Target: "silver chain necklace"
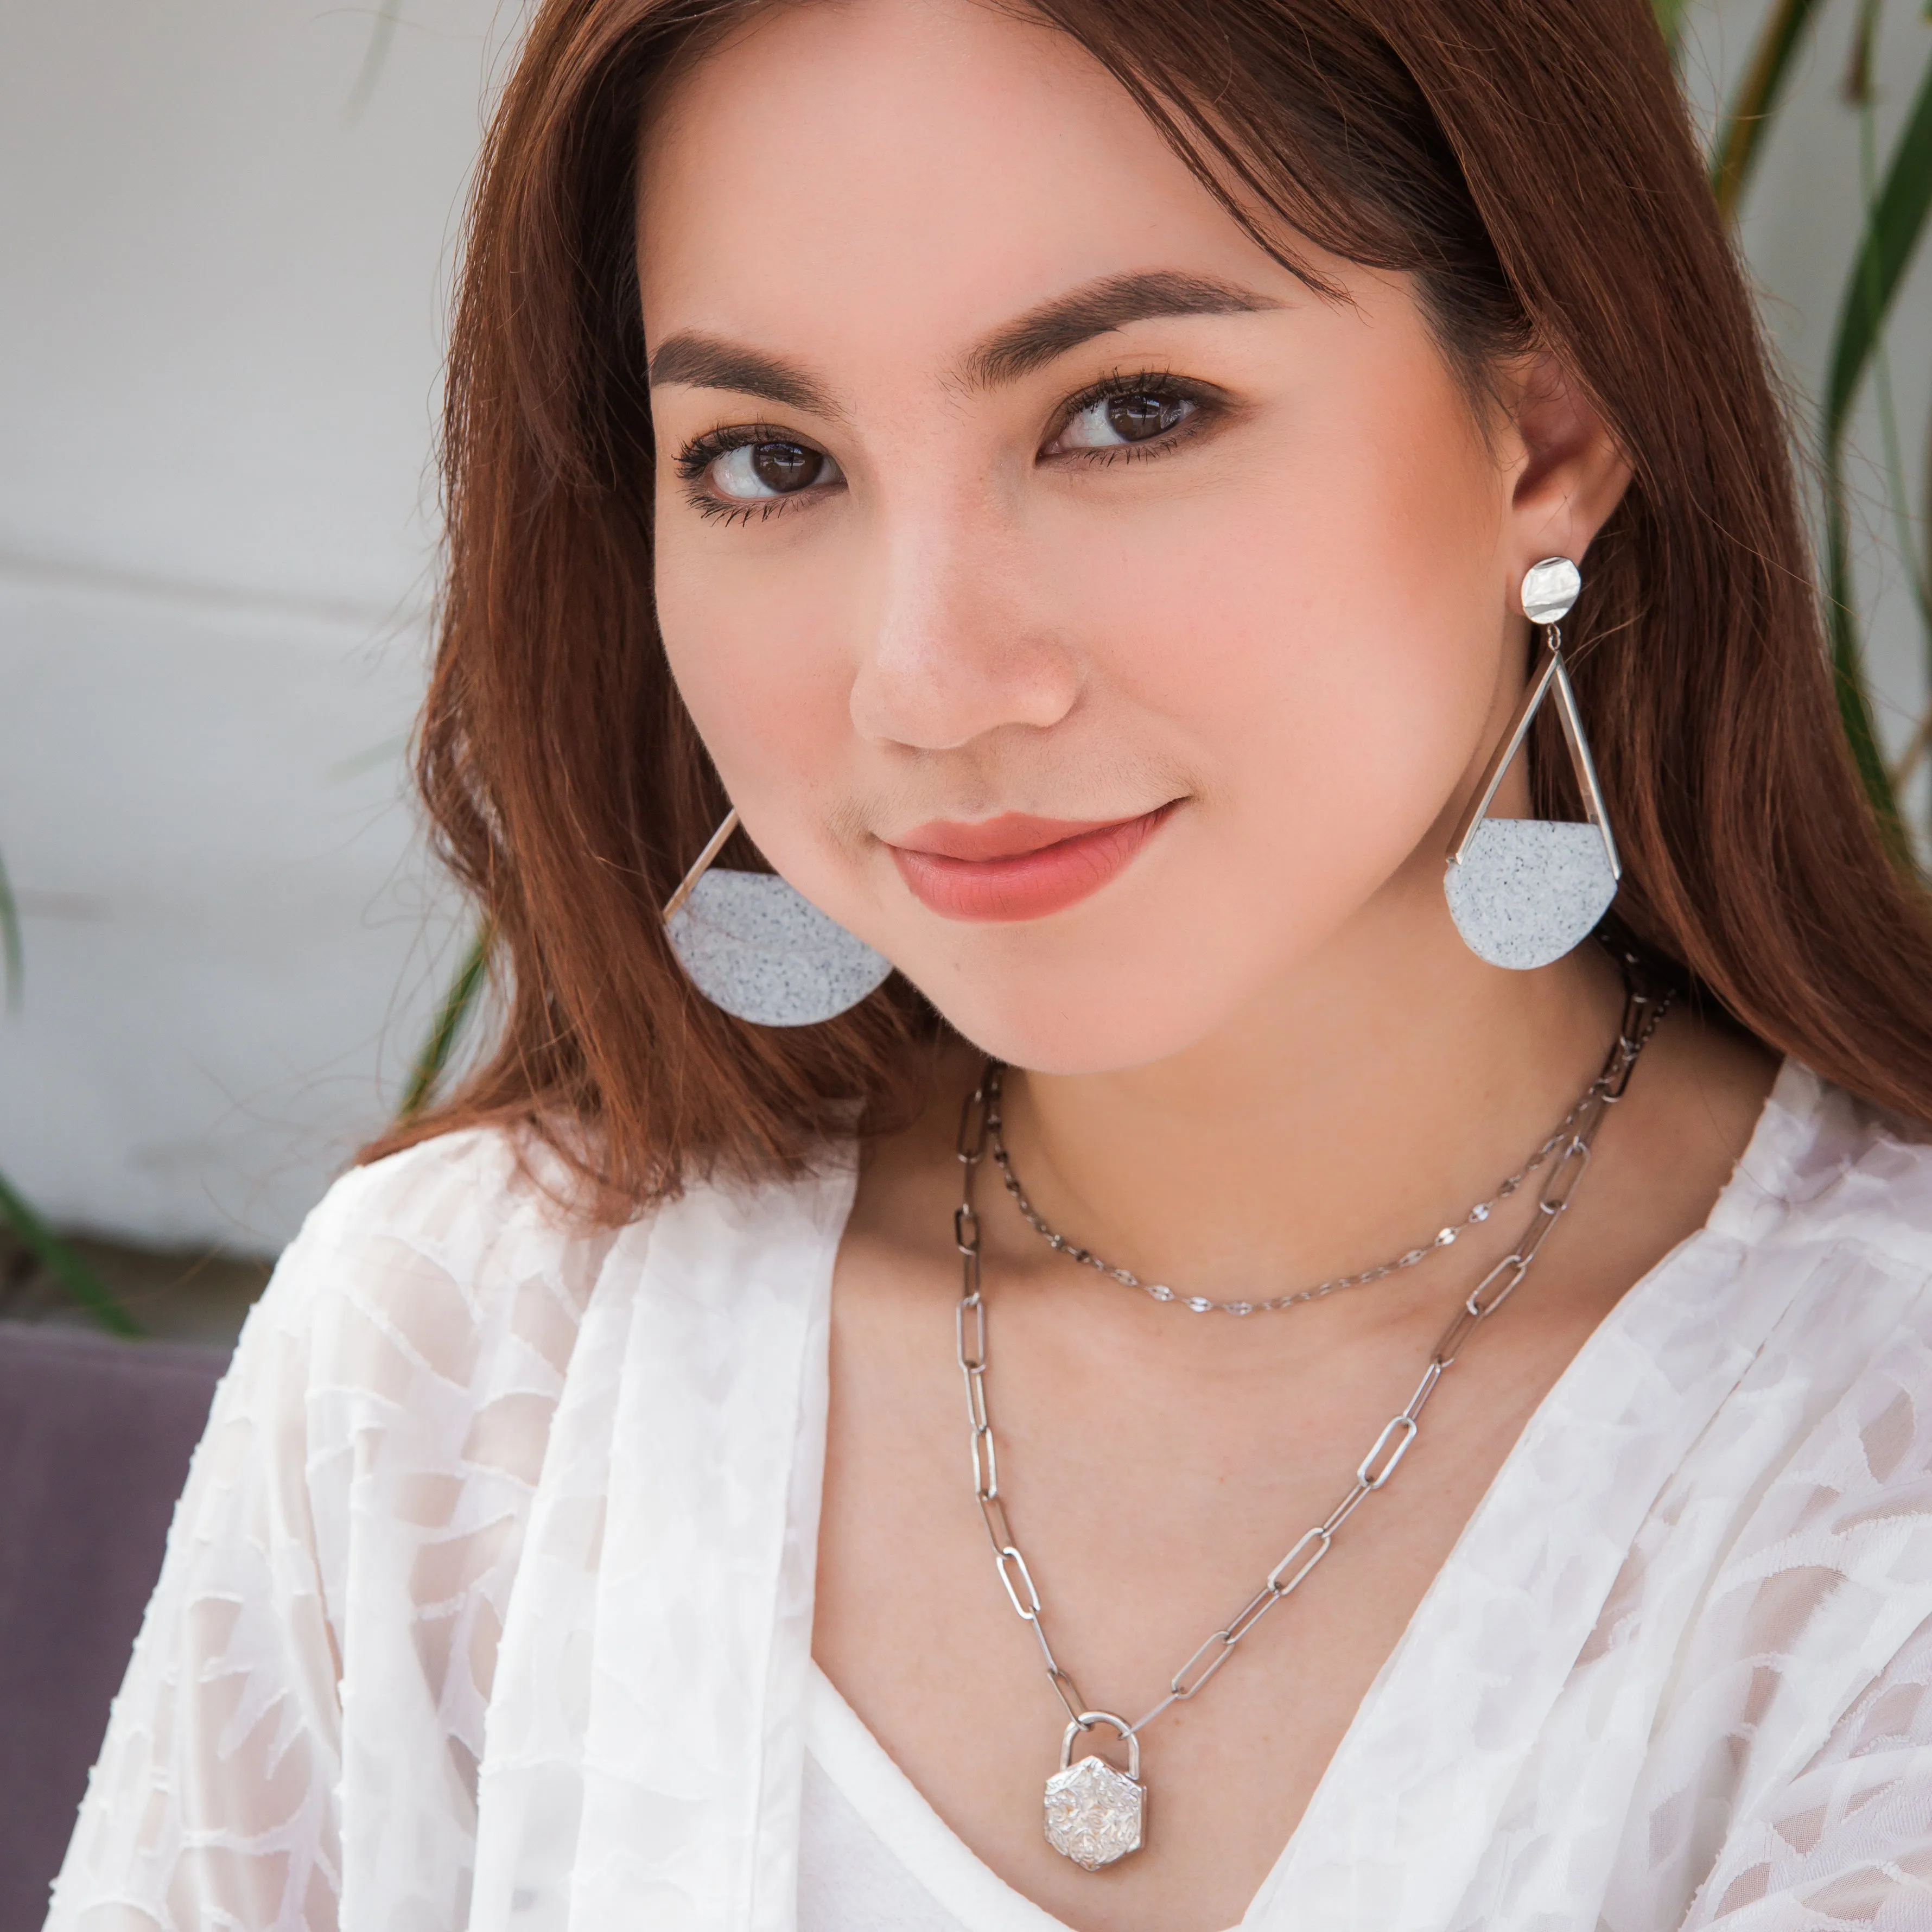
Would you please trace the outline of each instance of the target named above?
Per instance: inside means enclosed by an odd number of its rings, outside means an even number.
[[[1058,1770],[1046,1780],[1044,1834],[1055,1850],[1091,1871],[1138,1850],[1143,1841],[1148,1789],[1140,1779],[1139,1732],[1172,1706],[1194,1697],[1270,1610],[1306,1581],[1360,1504],[1386,1485],[1414,1442],[1424,1405],[1478,1325],[1498,1311],[1521,1282],[1587,1169],[1594,1138],[1608,1111],[1622,1096],[1638,1059],[1670,1003],[1628,981],[1619,1033],[1600,1072],[1532,1168],[1563,1141],[1522,1239],[1470,1291],[1438,1340],[1409,1402],[1379,1432],[1344,1496],[1322,1522],[1302,1533],[1226,1626],[1212,1633],[1171,1678],[1168,1694],[1134,1722],[1089,1705],[1070,1676],[1058,1663],[1044,1626],[1041,1598],[1007,1518],[998,1483],[995,1441],[986,1397],[987,1318],[982,1294],[980,1230],[973,1196],[977,1166],[992,1148],[999,1067],[991,1061],[962,1110],[957,1149],[963,1172],[962,1202],[954,1216],[955,1242],[962,1263],[962,1292],[956,1309],[957,1356],[966,1391],[976,1494],[1000,1582],[1018,1616],[1032,1629],[1053,1689],[1067,1713]],[[1070,1763],[1075,1739],[1100,1724],[1112,1727],[1128,1748],[1126,1772],[1093,1754]],[[1287,1306],[1304,1295],[1261,1306]]]
[[[1017,1176],[1003,1136],[1003,1067],[992,1062],[985,1076],[987,1150],[1001,1173],[1004,1186],[1024,1219],[1051,1249],[1127,1287],[1140,1288],[1157,1302],[1178,1304],[1196,1313],[1220,1312],[1238,1316],[1281,1311],[1348,1289],[1366,1286],[1415,1266],[1455,1244],[1462,1234],[1488,1220],[1498,1207],[1515,1195],[1529,1178],[1570,1140],[1598,1083],[1587,1088],[1561,1123],[1515,1172],[1497,1184],[1490,1198],[1472,1206],[1459,1222],[1441,1228],[1432,1240],[1388,1262],[1351,1274],[1335,1276],[1309,1287],[1260,1300],[1220,1300],[1181,1294],[1166,1283],[1145,1282],[1130,1270],[1112,1264],[1056,1231],[1029,1200]]]

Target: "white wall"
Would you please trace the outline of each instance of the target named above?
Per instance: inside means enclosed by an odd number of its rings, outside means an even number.
[[[22,1011],[0,1022],[0,1168],[61,1221],[150,1239],[266,1246],[284,1239],[348,1148],[379,1123],[413,1040],[447,922],[425,922],[427,872],[413,849],[398,749],[420,688],[434,494],[426,472],[448,266],[479,125],[491,0],[411,0],[358,118],[349,116],[376,11],[275,0],[20,0],[0,10],[0,843],[23,912],[28,965]]]
[[[358,118],[347,115],[378,10],[271,0],[16,0],[0,13],[0,840],[25,913],[28,968],[24,1010],[0,1022],[0,1167],[62,1222],[144,1238],[269,1246],[284,1238],[348,1149],[383,1118],[451,939],[416,848],[396,751],[419,689],[433,515],[427,468],[447,272],[488,76],[520,12],[506,0],[405,0],[383,71]],[[1816,386],[1857,221],[1856,122],[1834,99],[1851,9],[1828,16],[1751,200],[1744,232],[1794,377]],[[1886,728],[1900,742],[1921,700],[1920,642],[1900,584],[1874,551],[1883,603],[1874,653],[1895,696]],[[1693,89],[1713,98],[1742,59],[1764,0],[1694,0]],[[1895,340],[1895,376],[1917,470],[1932,388],[1924,272]],[[1916,76],[1932,30],[1898,4],[1881,73]]]

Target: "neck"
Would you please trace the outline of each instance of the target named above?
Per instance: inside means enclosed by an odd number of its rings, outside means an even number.
[[[1510,974],[1484,965],[1462,948],[1445,918],[1400,920],[1406,933],[1354,930],[1194,1046],[1153,1065],[1090,1075],[1007,1074],[1004,1113],[1015,1164],[1034,1204],[1060,1232],[1142,1276],[1217,1300],[1258,1298],[1382,1262],[1456,1223],[1540,1143],[1594,1077],[1613,1037],[1622,994],[1616,969],[1594,944],[1539,972]],[[1380,924],[1374,908],[1357,926]]]

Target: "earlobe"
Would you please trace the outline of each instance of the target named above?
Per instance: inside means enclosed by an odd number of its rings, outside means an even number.
[[[1523,558],[1532,560],[1553,554],[1582,560],[1590,542],[1616,507],[1631,478],[1631,465],[1588,398],[1555,356],[1540,352],[1519,365],[1511,406],[1520,464],[1512,496],[1511,515]]]

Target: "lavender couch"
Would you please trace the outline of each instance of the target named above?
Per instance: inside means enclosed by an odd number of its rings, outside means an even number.
[[[36,1932],[45,1916],[47,1895],[159,1564],[172,1510],[226,1358],[212,1351],[151,1342],[117,1342],[76,1332],[0,1322],[0,1932]]]

